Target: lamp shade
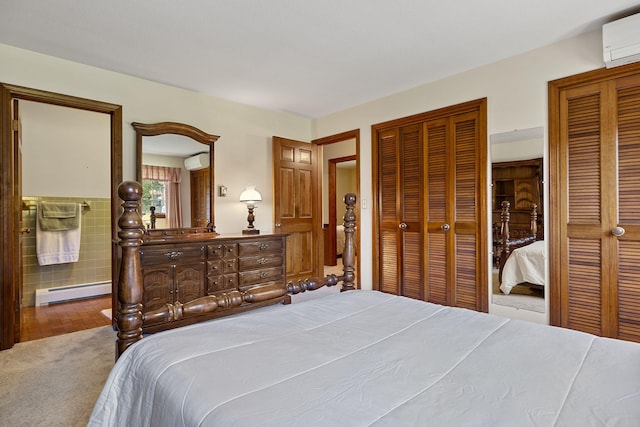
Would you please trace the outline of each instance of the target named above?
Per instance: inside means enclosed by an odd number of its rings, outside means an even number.
[[[262,200],[261,194],[255,189],[255,186],[247,186],[245,190],[241,193],[240,197],[240,201],[243,202],[248,203],[252,203],[257,202]]]

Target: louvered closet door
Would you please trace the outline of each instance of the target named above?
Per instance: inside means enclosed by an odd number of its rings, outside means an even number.
[[[481,276],[484,250],[479,239],[481,224],[484,218],[481,200],[483,176],[479,169],[486,164],[479,159],[486,148],[479,136],[479,123],[477,111],[428,122],[424,124],[425,190],[425,215],[427,220],[426,235],[427,288],[428,301],[477,310],[486,310],[487,301],[485,281]]]
[[[560,140],[558,149],[559,179],[555,187],[561,210],[552,213],[561,216],[558,239],[554,239],[553,243],[559,245],[559,257],[552,259],[552,278],[558,281],[560,298],[559,325],[604,336],[640,341],[640,76],[633,76],[560,91]]]
[[[380,266],[379,289],[385,292],[401,295],[417,299],[424,299],[422,278],[423,274],[422,213],[421,201],[422,187],[422,125],[413,125],[380,132],[378,139],[379,165],[379,219],[380,238],[379,252]]]

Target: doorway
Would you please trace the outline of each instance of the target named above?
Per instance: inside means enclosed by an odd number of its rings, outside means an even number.
[[[90,299],[111,294],[110,174],[109,153],[110,118],[106,114],[24,100],[18,102],[20,124],[22,243],[22,287],[21,291],[22,319],[20,342],[88,328],[97,323],[88,319],[97,318],[102,326],[109,318],[100,314],[107,302],[105,298],[91,317],[91,309],[83,310],[83,306],[92,307]],[[51,208],[76,207],[77,221],[73,230],[43,231],[46,221],[41,218],[40,206],[45,203]],[[76,301],[70,310],[68,301]]]
[[[359,130],[354,130],[312,141],[320,146],[322,160],[322,201],[321,205],[322,213],[323,249],[324,274],[342,274],[341,252],[344,245],[342,238],[343,234],[342,228],[344,212],[343,196],[347,193],[355,193],[358,201],[360,200],[359,185]],[[356,247],[359,247],[359,204],[356,203]],[[359,264],[356,259],[356,287],[359,279]]]
[[[0,349],[7,349],[20,340],[22,325],[22,282],[23,266],[20,254],[23,210],[22,201],[21,149],[20,128],[18,119],[20,102],[25,101],[100,113],[108,115],[109,149],[107,156],[110,160],[110,180],[109,201],[105,210],[110,218],[107,233],[113,243],[117,236],[117,217],[120,211],[117,194],[117,186],[122,180],[122,106],[29,88],[4,84],[0,84],[2,94],[0,132],[2,155],[0,159],[2,182],[0,208],[3,212],[0,233],[3,240],[1,255],[2,271],[0,287]],[[117,246],[111,242],[111,292],[117,288]],[[111,308],[113,312],[114,301],[111,297]]]

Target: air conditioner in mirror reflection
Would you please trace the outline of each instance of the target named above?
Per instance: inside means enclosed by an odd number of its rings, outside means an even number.
[[[184,162],[185,168],[190,171],[199,169],[208,168],[210,164],[209,157],[209,153],[201,153],[185,159]]]

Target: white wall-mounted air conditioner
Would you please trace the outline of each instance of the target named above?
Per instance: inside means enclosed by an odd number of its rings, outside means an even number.
[[[637,14],[603,25],[602,31],[603,39],[603,53],[605,65],[608,69],[614,67],[640,61],[640,14]]]
[[[208,168],[210,164],[209,157],[209,153],[201,153],[185,159],[184,162],[185,168],[190,171],[199,169]]]

